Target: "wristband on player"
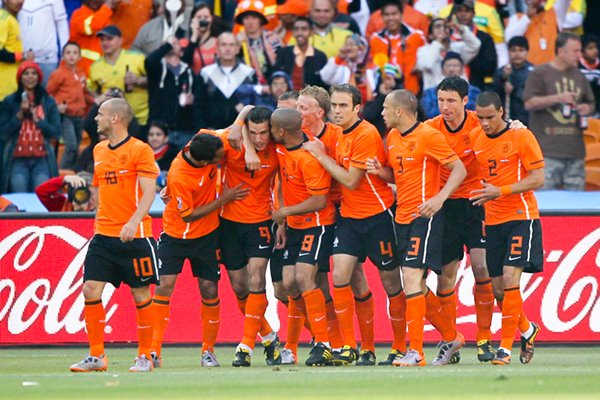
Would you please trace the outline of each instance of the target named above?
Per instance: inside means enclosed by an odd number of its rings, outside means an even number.
[[[500,186],[501,195],[508,195],[512,193],[512,190],[510,185]]]

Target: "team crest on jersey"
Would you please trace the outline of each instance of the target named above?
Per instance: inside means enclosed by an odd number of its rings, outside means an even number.
[[[469,146],[471,143],[471,141],[469,135],[463,135],[463,141],[465,145]]]
[[[416,148],[416,143],[414,142],[409,142],[407,147],[409,151],[413,152]]]
[[[502,151],[505,156],[509,154],[512,148],[512,146],[510,142],[503,142],[502,147]]]
[[[119,156],[119,162],[120,164],[124,164],[126,163],[128,158],[127,155],[128,154],[123,154]]]
[[[180,211],[181,210],[183,206],[181,197],[176,197],[177,203],[177,207]]]

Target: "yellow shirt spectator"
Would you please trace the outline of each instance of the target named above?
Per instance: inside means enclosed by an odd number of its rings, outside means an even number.
[[[315,31],[312,35],[310,40],[313,47],[321,51],[326,54],[327,58],[331,58],[336,57],[344,44],[347,37],[352,35],[351,31],[341,28],[333,26],[323,35],[319,34]],[[296,43],[294,38],[292,37],[288,43],[288,45],[295,45]]]
[[[139,76],[146,76],[146,72],[144,64],[144,55],[138,52],[122,49],[117,60],[114,64],[107,63],[104,57],[93,63],[91,67],[88,82],[88,87],[92,92],[103,93],[109,89],[114,88],[118,88],[124,92],[125,98],[129,103],[136,118],[141,125],[146,125],[149,111],[148,104],[148,94],[145,88],[136,87],[130,92],[125,92],[125,86],[124,82],[125,76],[127,70]]]
[[[14,53],[15,62],[0,62],[0,94],[0,102],[8,95],[16,91],[17,87],[16,76],[18,67],[18,63],[22,57],[23,50],[19,26],[17,19],[4,9],[0,9],[0,51]]]
[[[489,5],[479,1],[475,1],[475,14],[473,21],[476,25],[478,29],[490,35],[494,41],[495,44],[504,43],[504,29],[499,15],[495,8],[490,6]],[[447,18],[453,9],[453,3],[442,9],[440,13],[440,18]]]

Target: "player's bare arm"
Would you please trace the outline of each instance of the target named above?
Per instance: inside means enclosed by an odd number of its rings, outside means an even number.
[[[389,167],[383,167],[377,157],[372,158],[368,158],[366,162],[367,173],[378,176],[383,180],[388,183],[394,183],[393,170]]]
[[[141,221],[147,215],[155,197],[155,179],[146,177],[139,177],[140,185],[143,193],[138,206],[135,212],[126,224],[122,228],[119,236],[122,242],[129,242],[133,239]]]
[[[327,205],[327,194],[321,195],[313,195],[307,199],[302,202],[292,206],[286,207],[282,207],[275,211],[274,212],[272,218],[277,224],[282,225],[288,216],[301,215],[321,210]]]
[[[330,174],[334,179],[349,189],[353,190],[357,188],[365,174],[365,170],[353,167],[348,170],[341,166],[333,159],[326,154],[323,144],[319,141],[316,140],[303,143],[303,147],[313,155],[319,162]]]
[[[229,127],[230,133],[228,137],[228,140],[231,147],[241,152],[243,140],[241,127],[245,125],[246,120],[248,113],[255,107],[252,105],[244,106],[238,115],[234,123]]]
[[[244,149],[244,157],[248,170],[253,171],[259,170],[261,165],[261,161],[256,151],[249,138],[249,134],[247,125],[242,126],[242,134]]]
[[[488,201],[493,200],[503,195],[503,191],[507,194],[517,194],[522,193],[542,187],[544,184],[544,175],[543,168],[541,168],[528,171],[529,175],[522,180],[511,185],[507,185],[506,187],[498,187],[482,181],[483,188],[470,192],[474,195],[469,200],[474,202],[472,203],[476,205],[483,205]]]
[[[444,165],[451,171],[451,172],[446,183],[440,192],[423,203],[418,207],[419,212],[422,217],[429,218],[439,211],[443,205],[444,201],[458,188],[466,176],[466,170],[463,163],[458,159]]]
[[[205,205],[197,207],[188,215],[182,218],[186,223],[195,221],[209,214],[215,210],[220,208],[224,205],[234,201],[243,199],[250,193],[250,188],[242,186],[244,184],[240,184],[232,188],[225,187],[219,198]]]

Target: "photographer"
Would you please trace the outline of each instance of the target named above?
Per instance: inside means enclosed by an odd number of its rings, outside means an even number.
[[[92,188],[92,174],[82,171],[75,175],[69,175],[62,177],[55,177],[39,185],[35,190],[36,195],[45,207],[52,212],[60,211],[64,212],[77,211],[91,211],[95,210],[95,189]]]

